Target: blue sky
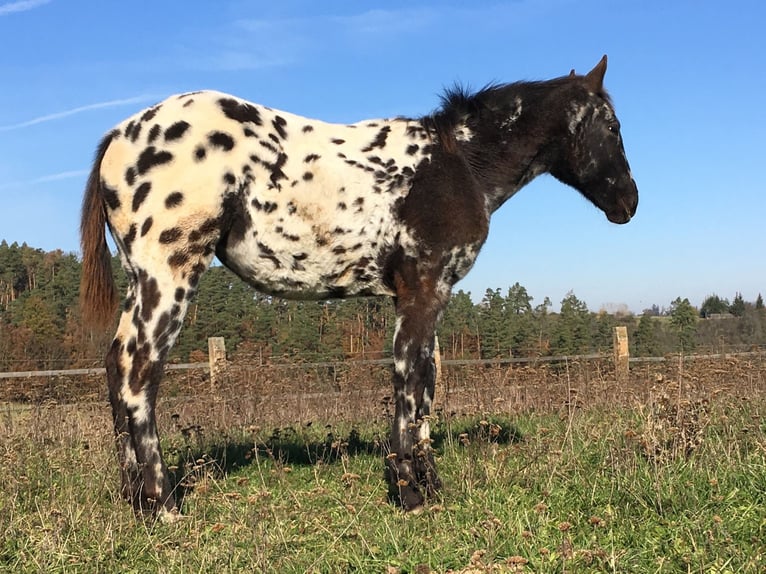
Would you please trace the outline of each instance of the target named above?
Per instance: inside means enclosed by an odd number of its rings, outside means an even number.
[[[506,288],[518,280],[539,304],[546,295],[557,305],[570,289],[593,310],[625,303],[635,313],[654,304],[666,306],[679,295],[698,305],[712,292],[731,300],[739,290],[747,301],[766,291],[766,191],[762,173],[766,158],[764,96],[766,89],[766,5],[759,1],[537,0],[506,2],[378,2],[255,1],[95,2],[88,0],[0,0],[0,238],[50,250],[78,251],[79,205],[95,147],[105,131],[127,116],[173,93],[204,88],[218,89],[277,108],[327,121],[348,122],[374,117],[424,114],[436,108],[440,91],[457,80],[478,88],[491,80],[545,79],[591,68],[605,52],[610,58],[605,83],[613,97],[640,197],[637,217],[626,226],[615,226],[574,191],[545,175],[524,189],[494,215],[488,240],[471,274],[458,285],[479,300],[487,288]]]

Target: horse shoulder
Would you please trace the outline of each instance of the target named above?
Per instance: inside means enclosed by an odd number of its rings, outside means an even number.
[[[461,155],[437,151],[429,161],[422,162],[416,170],[410,191],[402,202],[399,213],[401,220],[426,244],[432,249],[437,248],[447,249],[466,244],[483,244],[488,232],[489,218],[484,195],[479,184],[472,174],[465,160]]]

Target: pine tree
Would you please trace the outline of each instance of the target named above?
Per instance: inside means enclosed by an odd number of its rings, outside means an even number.
[[[638,356],[644,357],[660,355],[659,343],[657,335],[658,328],[661,324],[648,313],[644,313],[639,320],[638,325],[633,337],[634,343],[634,353]]]
[[[552,304],[550,298],[545,296],[543,302],[535,307],[533,311],[533,326],[535,334],[537,354],[546,355],[550,353],[552,336],[550,331],[551,327],[551,317],[548,311]]]
[[[742,317],[745,312],[746,306],[741,293],[737,292],[734,298],[730,307],[730,311],[734,316],[738,317]]]
[[[573,355],[585,352],[591,348],[590,314],[585,303],[577,298],[571,290],[561,302],[561,309],[554,332],[553,343],[553,349],[554,354]]]
[[[533,299],[522,285],[517,282],[509,288],[505,300],[506,322],[510,337],[510,344],[513,355],[518,356],[524,355],[528,350],[534,346],[534,331],[532,309],[531,303]]]
[[[451,358],[479,358],[478,354],[480,347],[478,334],[479,322],[477,308],[472,302],[470,294],[460,289],[457,293],[453,293],[438,328],[440,344],[443,352]]]
[[[684,352],[688,352],[692,350],[696,347],[696,323],[698,314],[687,298],[682,299],[678,297],[671,303],[670,322],[674,329],[678,338],[679,351]]]
[[[730,305],[727,299],[723,299],[713,293],[704,300],[700,308],[700,317],[707,318],[715,314],[719,314],[728,313],[730,309]]]
[[[507,326],[505,319],[505,300],[500,293],[500,289],[487,289],[479,310],[479,329],[481,336],[481,358],[493,358],[507,356],[510,350],[510,345]]]

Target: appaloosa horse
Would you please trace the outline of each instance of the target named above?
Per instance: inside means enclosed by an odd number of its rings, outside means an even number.
[[[89,324],[108,326],[118,305],[105,235],[108,225],[130,282],[117,331],[105,362],[122,478],[122,495],[140,511],[151,511],[167,520],[179,515],[159,441],[154,408],[164,365],[200,279],[215,255],[227,267],[261,292],[289,298],[318,299],[373,295],[392,296],[396,313],[393,380],[396,406],[387,465],[392,492],[406,511],[422,508],[424,496],[440,486],[430,444],[429,416],[434,396],[434,331],[455,283],[468,272],[486,238],[491,214],[535,176],[547,172],[580,192],[615,223],[627,223],[636,211],[638,195],[624,152],[618,120],[603,84],[606,56],[586,76],[574,74],[548,81],[491,85],[473,94],[459,88],[447,91],[437,112],[420,118],[374,119],[348,125],[331,124],[287,113],[211,90],[177,95],[132,116],[108,133],[99,146],[84,196],[81,225],[83,264],[81,292],[83,316]]]

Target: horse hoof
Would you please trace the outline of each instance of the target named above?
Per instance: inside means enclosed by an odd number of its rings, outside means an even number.
[[[187,516],[182,515],[177,508],[173,508],[169,510],[162,508],[158,513],[157,517],[158,521],[164,524],[172,524],[177,523],[184,520]]]

